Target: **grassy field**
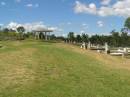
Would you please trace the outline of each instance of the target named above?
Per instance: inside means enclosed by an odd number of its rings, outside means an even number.
[[[6,41],[7,42],[0,42],[4,47],[0,49],[0,97],[130,97],[130,60],[126,59],[118,58],[107,55],[95,53],[96,52],[86,51],[82,50],[75,46],[70,45],[61,43],[51,43],[36,41],[23,41],[19,42],[19,41],[10,42]]]

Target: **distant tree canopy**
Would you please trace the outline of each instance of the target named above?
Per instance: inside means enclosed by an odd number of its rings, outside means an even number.
[[[89,41],[93,44],[98,45],[96,44],[104,45],[106,41],[110,46],[120,47],[119,46],[125,47],[126,46],[130,46],[130,37],[127,32],[117,32],[116,30],[112,30],[110,33],[110,35],[96,35],[98,34],[94,35],[93,34],[90,38],[87,34],[83,33],[82,35],[77,34],[79,35],[75,35],[74,31],[73,33],[71,32],[69,33],[67,39],[65,39],[69,41],[68,42],[72,43],[76,42],[77,43],[82,43],[83,42],[88,43]]]
[[[83,33],[81,37],[83,43],[84,42],[88,42],[89,41],[89,37],[88,34]]]
[[[75,40],[74,32],[69,32],[68,37],[68,38],[70,42],[74,42]]]
[[[19,33],[19,39],[22,40],[26,37],[24,37],[25,28],[23,26],[19,26],[17,29],[17,30]]]
[[[69,43],[75,43],[79,44],[84,42],[86,43],[91,42],[93,44],[97,44],[104,45],[106,41],[110,46],[114,46],[118,47],[121,46],[125,47],[126,46],[130,46],[130,35],[128,34],[130,30],[130,17],[128,18],[127,18],[124,24],[124,26],[121,30],[120,32],[115,30],[112,30],[110,33],[110,35],[99,35],[97,34],[90,36],[89,35],[85,33],[81,34],[77,34],[74,32],[69,32],[67,36],[68,37],[58,36],[53,35],[55,34],[50,35],[50,39],[52,40],[65,41]],[[29,37],[33,38],[34,34],[33,32],[29,32],[25,33],[26,31],[26,30],[23,26],[19,26],[16,30],[16,31],[12,29],[6,28],[2,29],[4,28],[0,26],[0,40],[14,39],[17,40],[15,39],[22,40],[20,39],[31,38]],[[41,37],[42,35],[41,39],[44,39],[44,35],[40,34]]]
[[[20,33],[24,33],[25,32],[25,28],[22,26],[21,26],[17,28],[17,31]]]
[[[19,40],[23,39],[24,35],[23,33],[25,32],[25,28],[21,26],[22,27],[19,27],[15,30],[7,28],[3,28],[3,30],[1,26],[0,33],[0,40]],[[24,34],[27,35],[27,34],[28,33]],[[17,31],[16,32],[16,30],[17,30]],[[25,37],[26,37],[26,36],[25,35]]]
[[[128,34],[130,30],[130,17],[128,18],[127,18],[124,24],[124,26],[121,30],[120,32],[116,31],[115,29],[110,32],[110,35],[97,35],[99,34],[93,35],[90,37],[86,34],[84,33],[81,35],[76,35],[76,37],[74,32],[69,32],[67,39],[68,40],[70,40],[68,41],[72,43],[75,42],[80,43],[84,42],[88,43],[89,41],[93,44],[97,44],[104,45],[106,41],[110,46],[117,46],[115,47],[123,46],[121,47],[130,46],[130,35]]]
[[[130,29],[130,17],[128,17],[125,22],[124,26],[129,29]]]
[[[4,28],[3,31],[4,33],[8,33],[9,31],[9,29],[8,28]]]

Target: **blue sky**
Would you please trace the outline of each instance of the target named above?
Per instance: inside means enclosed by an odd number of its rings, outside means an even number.
[[[120,30],[123,27],[126,17],[130,16],[130,0],[122,0],[124,1],[118,0],[0,0],[0,24],[6,26],[14,24],[17,25],[22,24],[20,25],[30,24],[28,25],[34,24],[32,25],[37,24],[42,25],[45,27],[49,27],[53,29],[55,29],[55,33],[58,35],[66,35],[68,32],[73,31],[77,33],[77,34],[86,33],[91,35],[92,34],[107,34],[114,29]]]

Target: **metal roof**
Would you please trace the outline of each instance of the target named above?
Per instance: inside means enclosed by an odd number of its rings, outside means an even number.
[[[32,31],[35,32],[53,32],[53,30],[51,30],[43,28],[38,28]]]

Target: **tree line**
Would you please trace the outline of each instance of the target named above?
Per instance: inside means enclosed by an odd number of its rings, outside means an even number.
[[[117,46],[115,47],[124,46],[122,47],[126,46],[130,46],[130,35],[128,34],[130,30],[130,17],[128,17],[125,22],[124,24],[124,28],[122,28],[120,32],[116,31],[117,30],[112,30],[110,33],[110,35],[98,35],[98,34],[90,36],[88,34],[84,33],[81,36],[80,34],[76,35],[75,34],[74,32],[69,32],[69,35],[68,33],[67,38],[62,36],[55,36],[53,33],[50,37],[51,40],[55,40],[64,41],[70,43],[81,43],[85,42],[86,43],[91,42],[93,44],[97,44],[104,45],[105,41],[106,42],[111,46]],[[18,26],[16,30],[6,28],[2,29],[0,29],[0,40],[22,40],[27,38],[34,37],[34,33],[32,32],[26,32],[26,29],[22,26]]]
[[[20,26],[16,28],[16,30],[11,29],[7,28],[3,28],[3,30],[1,26],[0,28],[0,40],[24,40],[30,38],[34,38],[35,36],[33,31],[27,32],[25,28],[22,26]],[[53,34],[49,36],[51,40],[56,40],[61,41],[65,40],[65,38],[61,36],[55,36],[55,34]],[[39,33],[41,34],[39,36],[41,40],[44,39],[45,39],[45,37],[43,33]]]
[[[7,28],[3,28],[3,30],[0,26],[1,30],[0,28],[0,40],[21,40],[25,39],[25,38],[30,36],[32,34],[30,33],[25,33],[26,30],[25,29],[23,26],[19,26],[19,28],[18,26],[16,30],[15,30]]]
[[[115,31],[117,30],[112,30],[110,33],[110,35],[98,35],[98,34],[90,36],[89,35],[84,33],[81,35],[75,35],[75,33],[73,32],[69,32],[69,34],[68,34],[66,39],[65,40],[66,42],[73,43],[80,43],[84,42],[86,43],[91,42],[93,44],[98,45],[96,44],[103,45],[105,44],[103,43],[107,42],[110,46],[114,46],[118,47],[120,46],[124,47],[126,46],[130,46],[130,35],[128,35],[128,34],[130,30],[130,17],[126,19],[124,26],[124,28],[122,28],[120,32]]]
[[[130,46],[130,37],[127,32],[117,32],[114,30],[113,30],[110,35],[96,35],[98,34],[90,36],[89,35],[84,33],[81,35],[75,35],[75,33],[74,32],[70,32],[68,35],[68,36],[65,40],[66,42],[71,43],[81,43],[85,42],[86,43],[91,42],[93,44],[98,45],[96,44],[103,45],[104,45],[106,41],[110,46],[117,46],[115,47],[124,46],[122,47],[126,46]]]

